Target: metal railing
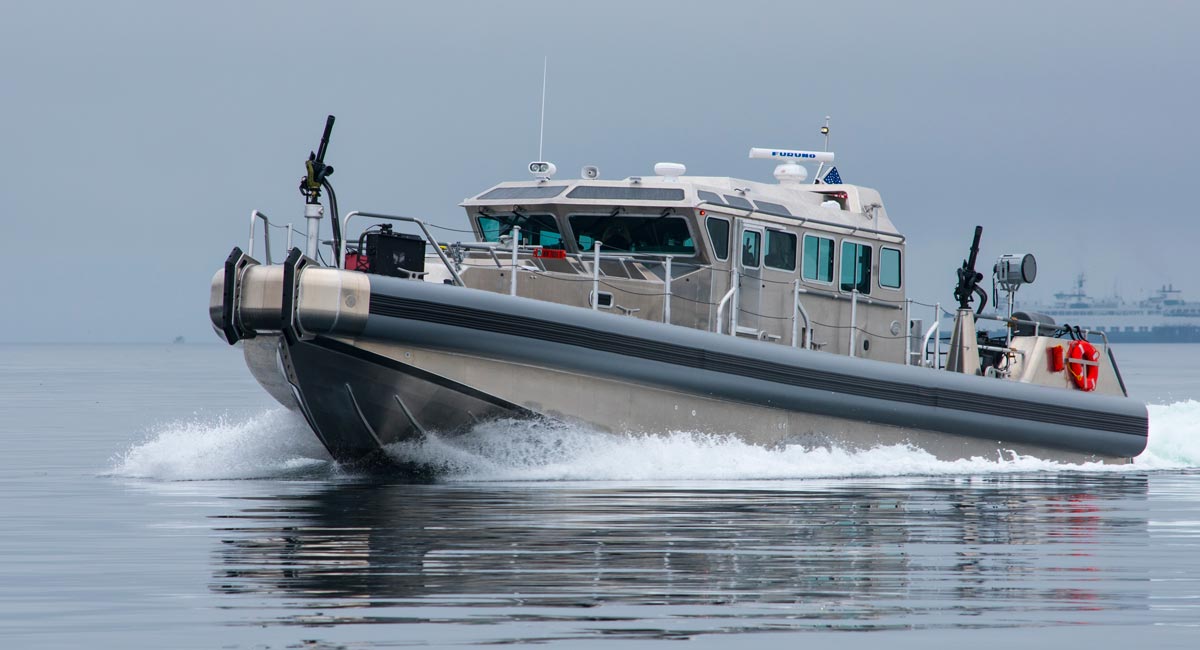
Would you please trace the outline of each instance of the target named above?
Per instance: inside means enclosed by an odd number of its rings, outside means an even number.
[[[509,254],[508,266],[512,271],[508,295],[518,296],[517,273],[522,269],[538,273],[550,272],[545,263],[539,261],[536,251],[545,250],[544,246],[520,244],[520,227],[516,226],[499,242],[455,242],[445,247],[433,236],[428,224],[416,217],[359,211],[346,213],[341,222],[343,235],[337,255],[345,260],[349,237],[351,219],[362,217],[409,223],[417,225],[436,256],[452,277],[455,285],[465,286],[460,273],[463,267],[461,254],[455,253],[455,260],[447,256],[447,251],[474,251],[485,253],[499,270],[505,268],[498,251]],[[638,266],[656,262],[663,264],[663,287],[662,296],[662,321],[671,323],[673,292],[673,267],[677,256],[672,254],[625,252],[603,253],[601,241],[594,241],[591,251],[574,253],[564,251],[564,259],[571,261],[578,274],[590,271],[592,287],[590,301],[592,309],[599,309],[600,285],[620,278],[603,272],[602,262],[616,262],[628,279],[646,279]],[[863,296],[856,290],[845,295],[803,287],[799,277],[786,282],[767,280],[762,281],[792,285],[792,308],[788,316],[766,318],[788,319],[791,323],[791,347],[815,348],[814,322],[801,299],[801,294],[810,294],[833,299],[850,301],[850,324],[833,327],[849,329],[849,356],[855,356],[858,331],[858,303],[905,311],[907,316],[910,301],[891,301]],[[715,332],[737,336],[739,332],[740,292],[741,273],[735,268],[728,270],[731,286],[716,305]],[[905,363],[909,361],[911,333],[905,335]],[[726,271],[709,264],[699,264],[693,270]],[[529,267],[521,266],[521,253],[530,253]],[[266,221],[265,215],[256,212],[252,219],[260,218]],[[693,302],[705,302],[694,298],[686,299]]]
[[[1002,317],[997,315],[983,314],[976,315],[977,320],[987,320],[998,322],[1005,323],[1010,333],[1017,325],[1033,326],[1034,330],[1034,336],[1041,336],[1040,330],[1045,328],[1052,334],[1061,327],[1056,324],[1052,325],[1035,321],[1020,319],[1013,317]],[[1105,350],[1110,346],[1105,332],[1101,330],[1095,330],[1078,328],[1078,330],[1085,338],[1089,338],[1094,335],[1099,337]]]
[[[1051,335],[1060,329],[1060,325],[1010,317],[1005,317],[989,314],[975,314],[976,319],[1003,323],[1008,327],[1010,336],[1006,337],[1010,344],[1005,347],[986,345],[976,345],[979,350],[1019,355],[1024,359],[1026,352],[1011,346],[1011,331],[1018,325],[1032,326],[1034,336],[1042,336],[1045,329],[1047,335]],[[935,307],[935,316],[933,324],[928,328],[923,336],[920,348],[914,353],[921,358],[916,365],[941,369],[941,310],[939,302]],[[1078,331],[1086,338],[1099,337],[1103,349],[1106,354],[1110,344],[1104,331],[1079,328]],[[934,351],[930,353],[929,344],[934,341]]]
[[[933,355],[933,367],[936,369],[941,369],[941,308],[940,302],[935,304],[934,309],[934,317],[933,322],[923,336],[921,345],[917,353],[922,357],[917,365],[929,367],[929,358],[928,345],[932,335],[935,345],[935,349]]]
[[[263,228],[264,232],[264,258],[267,265],[272,265],[272,261],[269,234],[271,228],[282,228],[287,230],[286,250],[291,250],[293,243],[293,224],[289,222],[283,226],[272,225],[266,214],[258,210],[253,210],[250,216],[249,233],[248,243],[246,253],[250,257],[254,257],[255,237],[255,228],[256,222],[261,220],[264,224]]]
[[[258,220],[263,220],[265,261],[267,265],[272,264],[270,248],[269,231],[271,226],[268,216],[257,210],[253,210],[250,216],[249,225],[249,239],[246,254],[254,258],[255,225]]]
[[[914,300],[894,301],[866,297],[853,290],[847,295],[805,288],[797,278],[792,280],[791,347],[813,348],[815,330],[810,316],[801,299],[801,294],[811,294],[834,299],[850,301],[850,325],[837,326],[849,329],[847,356],[855,356],[859,330],[857,320],[858,303],[903,310],[907,327],[903,339],[905,364],[928,367],[942,369],[941,303],[933,304],[934,320],[921,337],[921,346],[914,351],[911,312]],[[579,272],[590,270],[592,288],[591,309],[599,309],[599,289],[603,278],[614,278],[601,270],[601,261],[617,262],[629,280],[643,275],[634,265],[656,262],[663,264],[663,294],[662,322],[671,323],[672,288],[674,255],[643,253],[602,253],[602,242],[594,241],[590,254],[565,252],[563,259],[572,260]],[[499,269],[504,267],[496,251],[510,252],[509,268],[513,269],[508,294],[518,295],[517,272],[522,269],[519,256],[524,251],[532,256],[530,271],[547,272],[544,264],[538,264],[535,252],[546,247],[520,244],[520,226],[514,226],[507,242],[456,242],[450,246],[459,250],[486,252]],[[418,227],[457,286],[466,286],[460,274],[461,264],[447,257],[446,248],[432,235],[427,224],[419,218],[368,212],[352,211],[342,218],[342,233],[348,233],[350,222],[355,216],[410,223]],[[737,336],[741,275],[735,267],[728,270],[731,286],[716,305],[715,333]],[[980,313],[975,318],[1005,323],[1011,329],[1018,325],[1032,326],[1036,337],[1044,329],[1055,329],[1059,327],[1033,321]],[[256,210],[251,213],[248,254],[253,255],[255,223],[259,220],[264,221],[264,238],[266,261],[270,264],[269,230],[272,225],[264,213]],[[1080,329],[1085,337],[1099,336],[1106,350],[1110,344],[1104,331]],[[984,346],[988,351],[1022,353],[1010,347],[1002,348]],[[344,237],[340,243],[339,258],[345,259],[348,240]],[[712,265],[697,265],[696,270],[724,271]],[[288,224],[290,246],[292,224]]]
[[[726,305],[730,303],[734,298],[738,292],[740,283],[739,275],[736,269],[731,269],[731,286],[727,293],[719,300],[716,316],[716,334],[723,334],[724,312]],[[731,316],[730,334],[736,336],[736,315]]]
[[[800,279],[798,278],[793,281],[793,302],[794,308],[792,312],[792,318],[791,347],[796,347],[799,339],[798,332],[798,315],[803,317],[804,321],[804,327],[802,331],[804,343],[803,349],[811,349],[813,331],[810,325],[810,319],[807,311],[800,300],[800,294],[807,291],[800,286]]]
[[[856,286],[851,292],[851,301],[848,352],[848,356],[852,357],[856,357],[857,331],[858,333],[857,322],[857,311],[858,297],[859,293]]]
[[[343,235],[340,246],[338,259],[345,259],[347,244],[349,222],[355,217],[363,217],[416,224],[422,231],[427,241],[433,246],[434,250],[453,278],[455,285],[460,286],[465,286],[455,266],[446,256],[442,246],[430,232],[426,224],[419,218],[368,212],[353,211],[346,214],[342,220],[341,231]]]

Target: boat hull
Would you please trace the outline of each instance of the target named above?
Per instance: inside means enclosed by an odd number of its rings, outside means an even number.
[[[369,284],[329,275],[358,273],[321,269],[323,282],[335,281],[347,303],[357,305],[354,319],[341,316],[323,306],[318,326],[305,327],[304,301],[321,293],[313,290],[283,304],[299,305],[298,313],[282,315],[283,332],[246,341],[259,360],[273,347],[294,402],[334,457],[351,463],[379,456],[384,447],[433,432],[448,436],[468,430],[480,421],[506,417],[547,417],[618,434],[651,434],[686,431],[734,435],[754,444],[866,448],[882,444],[908,444],[945,459],[1031,455],[1052,460],[1126,462],[1145,448],[1148,423],[1144,405],[1132,399],[1044,387],[809,351],[550,303],[445,285],[370,275]]]

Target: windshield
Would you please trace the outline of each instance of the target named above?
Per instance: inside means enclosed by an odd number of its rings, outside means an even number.
[[[695,247],[686,219],[669,213],[661,215],[572,215],[568,218],[580,251],[589,251],[597,239],[602,242],[602,252],[627,252],[690,255],[695,254]]]
[[[516,212],[515,213],[481,214],[476,217],[484,242],[500,242],[500,237],[510,235],[513,226],[520,226],[520,244],[562,249],[564,247],[561,233],[553,214],[527,214]]]

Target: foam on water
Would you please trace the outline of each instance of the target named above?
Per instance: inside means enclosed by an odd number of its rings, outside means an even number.
[[[1167,405],[1148,404],[1150,422],[1149,443],[1146,451],[1135,459],[1135,465],[1144,469],[1179,469],[1200,467],[1200,401],[1188,400]]]
[[[117,476],[178,480],[322,477],[337,474],[336,466],[300,416],[282,408],[265,411],[248,419],[234,420],[224,417],[208,420],[194,420],[169,423],[152,432],[145,441],[135,445],[117,457],[110,473]]]
[[[552,422],[504,420],[483,424],[465,435],[444,438],[433,434],[421,442],[392,445],[389,454],[435,468],[446,481],[640,480],[717,480],[952,475],[1045,471],[1119,471],[1172,470],[1200,467],[1200,402],[1188,401],[1167,405],[1150,405],[1150,446],[1132,465],[1064,464],[1008,454],[944,462],[923,451],[905,446],[888,446],[857,452],[834,449],[803,450],[797,447],[770,449],[742,442],[733,436],[678,432],[661,436],[617,436]],[[341,474],[301,418],[283,409],[274,409],[242,421],[193,421],[168,424],[120,456],[111,472],[115,475],[173,480],[322,477]]]

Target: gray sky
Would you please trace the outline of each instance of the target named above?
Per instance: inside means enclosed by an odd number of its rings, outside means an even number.
[[[545,155],[570,177],[584,164],[597,164],[605,178],[649,174],[655,161],[683,161],[692,173],[771,181],[772,164],[745,159],[749,146],[819,148],[822,117],[833,115],[833,145],[843,179],[880,190],[893,220],[909,237],[908,282],[910,297],[946,302],[975,223],[984,225],[983,267],[1004,252],[1034,252],[1041,270],[1029,297],[1048,296],[1085,270],[1094,295],[1118,290],[1129,299],[1170,280],[1200,300],[1192,259],[1200,229],[1188,192],[1196,170],[1200,3],[1174,2],[609,2],[468,3],[282,2],[5,2],[0,27],[0,202],[10,274],[0,288],[0,341],[215,341],[206,315],[209,280],[234,244],[244,246],[250,209],[300,223],[303,205],[295,186],[329,112],[338,118],[328,156],[342,208],[422,215],[447,226],[466,223],[457,202],[498,181],[527,178],[523,165],[536,156],[542,57],[550,55]]]

